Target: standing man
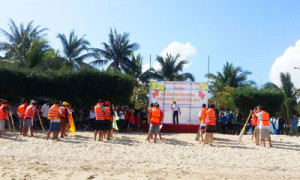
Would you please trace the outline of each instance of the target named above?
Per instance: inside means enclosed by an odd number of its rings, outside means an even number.
[[[259,124],[259,128],[261,141],[263,142],[264,146],[265,147],[266,147],[265,143],[265,139],[269,139],[268,140],[271,148],[272,146],[271,140],[269,127],[270,125],[269,118],[269,114],[265,111],[263,110],[263,106],[259,105],[257,109],[258,113],[256,113],[257,118],[258,116]]]
[[[17,115],[18,113],[19,121],[19,129],[21,136],[23,133],[23,123],[26,109],[27,105],[27,103],[24,99],[23,101],[22,99],[21,104],[18,108]]]
[[[178,113],[178,111],[181,115],[180,107],[176,104],[176,100],[174,98],[173,103],[171,107],[173,112],[173,124],[179,124]],[[176,117],[176,121],[175,119]]]
[[[284,120],[282,115],[280,113],[279,118],[279,130],[278,134],[281,135],[279,134],[284,134],[284,130],[285,120]]]
[[[30,129],[31,136],[33,136],[33,122],[34,116],[36,112],[36,108],[37,102],[33,100],[32,100],[30,105],[26,107],[26,108],[23,124],[23,136],[27,136],[28,128]]]
[[[234,121],[234,134],[238,135],[240,131],[240,124],[242,120],[242,113],[241,115],[240,110],[238,107],[236,110],[236,117]]]
[[[210,107],[206,112],[206,132],[204,140],[204,145],[209,143],[210,146],[213,146],[213,134],[216,130],[216,118],[215,107],[212,103],[212,105],[210,105]]]
[[[5,129],[5,122],[8,121],[6,122],[10,123],[8,117],[9,112],[10,112],[8,104],[8,101],[4,100],[0,103],[2,103],[0,107],[0,138],[2,138],[2,133]]]
[[[151,111],[153,111],[155,107],[154,104],[155,103],[151,103],[149,108],[148,109],[148,113],[147,117],[149,126],[148,135],[147,133],[147,138],[146,141],[147,139],[150,143],[150,139],[153,139],[153,133],[150,131],[152,126],[150,115]]]
[[[227,116],[226,114],[227,120],[227,126],[228,134],[233,134],[232,123],[234,115],[233,114],[229,108],[227,111]]]
[[[44,124],[46,131],[49,127],[49,122],[47,118],[48,118],[48,114],[50,107],[50,102],[48,99],[43,106],[41,108],[41,114],[42,112],[41,116],[42,122]]]
[[[207,107],[206,109],[206,105],[205,102],[202,106],[202,107],[201,111],[200,111],[198,116],[200,121],[200,126],[198,130],[197,135],[195,140],[198,141],[199,141],[200,136],[201,138],[201,142],[203,142],[203,136],[206,126],[205,122]]]
[[[58,101],[56,101],[55,104],[53,104],[49,110],[48,116],[48,120],[50,120],[50,126],[47,135],[47,140],[48,140],[51,134],[52,132],[53,134],[52,140],[57,139],[59,130],[60,120],[60,115],[62,112],[60,108],[60,102]]]
[[[160,126],[163,119],[163,113],[161,109],[159,108],[159,104],[157,103],[155,103],[155,107],[151,112],[150,110],[150,115],[149,115],[151,120],[151,124],[150,135],[151,137],[154,132],[155,134],[154,141],[156,144],[157,140],[157,135],[159,134],[160,130]]]
[[[298,130],[297,127],[298,129],[297,125],[298,123],[297,116],[294,114],[293,114],[291,120],[291,136],[296,135],[298,138]]]
[[[60,125],[59,130],[61,134],[61,138],[64,138],[65,133],[67,124],[69,124],[69,115],[71,112],[70,113],[67,107],[69,106],[69,103],[67,102],[63,102],[63,106],[61,107],[60,108],[61,112],[60,117]]]
[[[103,100],[99,99],[97,104],[94,108],[95,116],[96,116],[95,121],[95,125],[94,138],[95,142],[97,138],[97,134],[99,133],[99,141],[103,141],[103,137],[105,132],[105,108],[103,104]]]

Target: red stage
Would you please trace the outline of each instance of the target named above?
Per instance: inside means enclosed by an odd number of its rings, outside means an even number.
[[[199,129],[199,125],[189,124],[163,124],[163,128],[162,126],[161,132],[166,133],[197,133],[198,129]],[[149,126],[148,124],[144,124],[143,129],[144,132],[148,132]]]

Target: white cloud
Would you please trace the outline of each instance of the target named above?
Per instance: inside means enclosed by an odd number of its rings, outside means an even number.
[[[269,77],[271,82],[272,82],[279,86],[281,85],[280,82],[280,76],[279,78],[280,72],[286,73],[287,72],[289,72],[291,74],[291,78],[295,86],[295,87],[299,88],[300,86],[300,78],[296,78],[300,76],[300,71],[296,69],[293,68],[296,67],[300,67],[300,39],[296,42],[295,46],[291,46],[285,50],[285,52],[280,57],[276,58],[276,59],[270,71]]]
[[[182,55],[181,56],[179,60],[189,59],[187,58],[191,56],[197,55],[197,51],[195,47],[191,45],[191,43],[190,42],[186,42],[185,44],[175,41],[174,41],[168,45],[160,54],[161,56],[165,57],[167,53],[172,55],[174,56],[178,54]],[[160,64],[154,59],[152,59],[152,67],[157,70],[161,68]],[[145,71],[150,68],[150,63],[147,63],[143,65],[142,70]],[[191,65],[191,61],[189,64],[185,65],[184,69]]]

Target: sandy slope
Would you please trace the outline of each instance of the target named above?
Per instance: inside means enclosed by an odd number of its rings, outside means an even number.
[[[108,142],[94,142],[92,132],[78,132],[77,134],[57,141],[46,141],[44,135],[40,133],[36,133],[36,137],[18,137],[18,140],[11,134],[6,133],[3,139],[0,139],[0,179],[112,179],[300,179],[300,138],[284,136],[272,136],[274,143],[274,148],[257,146],[250,140],[251,136],[244,136],[243,141],[239,146],[236,142],[237,136],[225,135],[217,134],[214,147],[200,145],[199,142],[194,142],[195,134],[163,134],[164,140],[157,143],[148,143],[145,139],[147,135],[143,133],[135,134],[117,134],[117,138]]]

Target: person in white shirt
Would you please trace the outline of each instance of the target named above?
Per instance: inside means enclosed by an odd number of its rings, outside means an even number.
[[[176,104],[176,100],[174,100],[172,106],[171,106],[173,113],[173,124],[179,124],[178,113],[178,111],[181,115],[180,107]]]
[[[46,131],[49,127],[49,120],[46,118],[48,118],[48,114],[50,107],[50,102],[48,99],[43,106],[41,108],[41,114],[42,112],[41,116],[42,122],[45,127]]]

